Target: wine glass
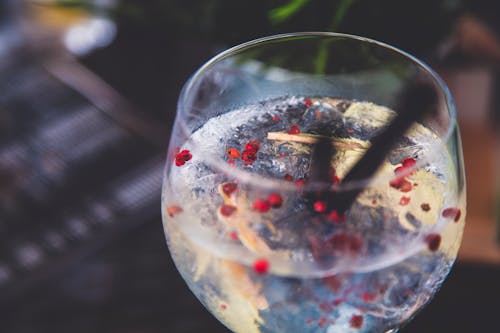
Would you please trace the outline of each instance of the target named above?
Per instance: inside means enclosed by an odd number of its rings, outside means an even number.
[[[176,266],[191,290],[206,308],[232,331],[241,333],[316,332],[395,332],[428,303],[447,275],[456,257],[462,236],[465,213],[465,182],[460,140],[452,98],[445,84],[427,65],[401,50],[367,38],[335,33],[295,33],[262,38],[232,48],[211,59],[192,76],[181,92],[166,164],[163,189],[162,208],[167,243]],[[420,115],[387,146],[374,173],[349,177],[355,165],[369,162],[361,159],[404,113],[402,106]],[[402,92],[417,81],[425,83],[436,97],[431,112],[423,112],[429,106],[419,99],[401,105]]]

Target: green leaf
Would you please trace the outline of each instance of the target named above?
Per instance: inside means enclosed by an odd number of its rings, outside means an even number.
[[[270,10],[268,15],[270,20],[273,24],[277,24],[281,23],[285,21],[291,17],[303,8],[310,0],[290,0],[287,4]]]

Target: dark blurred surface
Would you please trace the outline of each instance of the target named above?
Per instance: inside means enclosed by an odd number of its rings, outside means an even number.
[[[295,30],[324,30],[331,18],[322,16],[323,23],[309,19],[336,6],[313,2],[299,15],[279,26],[273,26],[264,14],[270,5],[244,3],[243,8],[232,1],[162,1],[123,1],[113,14],[119,30],[112,44],[79,57],[78,62],[63,49],[43,50],[10,42],[5,29],[0,30],[0,42],[13,44],[12,50],[0,54],[0,166],[0,332],[25,333],[65,332],[140,333],[170,332],[174,333],[227,332],[202,306],[189,291],[175,269],[165,245],[160,214],[160,188],[169,130],[175,114],[176,100],[182,86],[191,73],[218,50],[238,42],[271,33]],[[359,1],[349,13],[343,31],[368,35],[397,45],[443,67],[471,62],[470,57],[455,54],[444,58],[435,49],[448,37],[458,13],[458,1],[449,1],[450,11],[431,0],[403,8],[390,1],[373,2]],[[434,300],[402,332],[496,332],[498,327],[494,311],[500,308],[500,266],[471,263],[458,263]],[[496,4],[484,0],[474,3],[471,9],[489,25],[498,28],[491,14]],[[0,14],[3,26],[7,26],[9,15],[4,7]],[[429,24],[423,24],[427,12],[432,16]],[[0,1],[2,7],[13,1]]]

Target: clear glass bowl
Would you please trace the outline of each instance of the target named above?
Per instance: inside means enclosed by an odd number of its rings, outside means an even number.
[[[296,33],[263,38],[234,47],[216,56],[200,68],[186,84],[180,96],[166,164],[162,206],[166,236],[172,257],[191,290],[218,319],[235,332],[394,332],[430,300],[450,270],[459,249],[465,218],[465,182],[460,141],[452,98],[444,83],[429,67],[414,57],[386,44],[360,37],[333,33]],[[343,178],[371,146],[373,140],[399,113],[398,98],[416,79],[435,90],[438,101],[435,112],[425,115],[395,142],[374,176],[343,183]],[[329,140],[334,154],[320,171],[312,158],[317,143]],[[354,190],[361,191],[346,212],[336,209],[334,200]],[[314,172],[326,175],[318,180]]]

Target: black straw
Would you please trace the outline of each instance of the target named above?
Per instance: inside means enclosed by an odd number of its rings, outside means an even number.
[[[317,200],[321,200],[328,204],[329,195],[327,186],[332,182],[331,166],[331,160],[335,153],[331,140],[328,136],[320,136],[313,149],[311,163],[311,170],[309,179],[312,183],[321,185],[321,187],[314,188],[314,190],[305,194],[312,205]]]
[[[398,114],[394,120],[387,127],[387,128],[374,138],[371,146],[367,151],[342,180],[341,184],[368,179],[373,176],[385,159],[390,150],[398,140],[405,134],[412,124],[422,119],[426,114],[436,110],[438,98],[436,92],[432,86],[417,81],[402,92],[397,101],[396,108]],[[363,185],[354,189],[335,193],[330,192],[327,199],[329,209],[335,209],[339,214],[343,214],[352,204],[358,195],[364,190]],[[329,170],[330,166],[330,162],[334,152],[333,149],[327,150],[322,146],[315,149],[319,153],[315,153],[312,160],[313,170],[324,169]]]
[[[327,184],[331,181],[331,169],[330,167],[332,156],[336,153],[329,137],[322,136],[319,137],[317,142],[314,146],[314,149],[312,154],[311,173],[309,179],[311,181],[314,183],[318,183]]]

